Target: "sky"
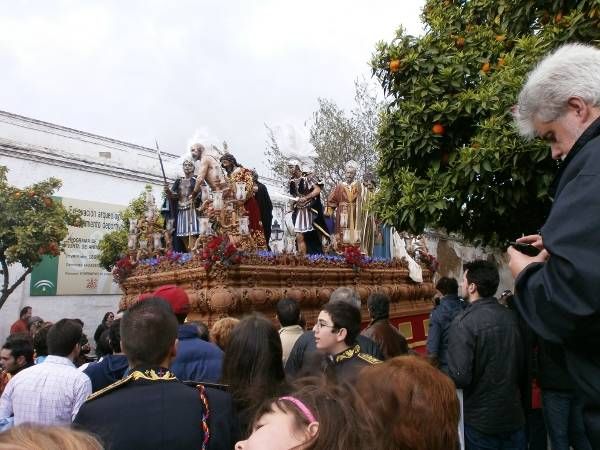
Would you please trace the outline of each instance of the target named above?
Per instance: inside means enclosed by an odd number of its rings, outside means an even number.
[[[286,1],[146,0],[142,1],[0,0],[2,11],[0,18],[0,109],[9,112],[153,148],[156,138],[164,152],[183,155],[194,141],[217,144],[227,141],[230,151],[247,167],[265,171],[266,124],[273,128],[283,150],[303,154],[309,153],[308,128],[319,97],[330,99],[349,111],[354,101],[354,79],[371,77],[369,63],[377,41],[393,39],[396,29],[402,25],[411,35],[423,32],[419,17],[424,0],[320,0]]]

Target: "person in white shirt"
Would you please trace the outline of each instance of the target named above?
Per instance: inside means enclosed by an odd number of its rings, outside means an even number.
[[[82,328],[78,323],[70,319],[62,319],[52,326],[48,332],[47,341],[49,355],[44,362],[21,371],[9,381],[0,399],[0,419],[13,416],[15,426],[24,423],[32,423],[46,425],[70,425],[85,400],[92,391],[91,380],[83,373],[78,371],[73,363],[80,353],[80,346],[79,342],[82,334]]]

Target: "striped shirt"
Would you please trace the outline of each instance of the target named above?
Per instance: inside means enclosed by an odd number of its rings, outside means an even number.
[[[43,363],[23,370],[10,379],[0,399],[0,419],[14,416],[14,424],[31,423],[47,425],[69,425],[92,390],[90,379],[83,373],[78,371],[71,360],[65,357],[49,355]]]

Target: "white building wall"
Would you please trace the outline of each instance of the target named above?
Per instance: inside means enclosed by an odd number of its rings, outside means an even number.
[[[115,204],[126,206],[131,200],[142,192],[147,184],[152,185],[156,201],[161,202],[162,177],[155,150],[77,131],[0,111],[0,164],[8,167],[9,171],[7,176],[9,183],[21,188],[51,177],[61,178],[63,185],[56,195],[64,197]],[[22,306],[32,306],[34,315],[53,322],[65,317],[84,320],[84,331],[93,342],[93,333],[107,311],[117,312],[120,295],[65,296],[29,296],[29,276],[25,281],[12,293],[0,312],[0,343],[9,335],[10,326],[17,318]],[[163,159],[170,169],[170,176],[176,176],[175,169],[172,163],[178,159],[177,155],[164,152]],[[14,282],[23,272],[22,267],[13,265],[10,269],[10,283]]]

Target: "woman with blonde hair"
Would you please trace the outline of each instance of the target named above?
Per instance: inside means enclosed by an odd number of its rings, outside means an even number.
[[[239,319],[231,317],[226,317],[221,319],[220,319],[214,323],[210,331],[209,338],[211,342],[218,346],[221,350],[225,351],[229,342],[232,331],[234,328],[240,321]]]
[[[65,427],[49,426],[39,426],[38,425],[20,425],[0,434],[0,450],[37,450],[41,449],[48,450],[103,450],[103,447],[97,439],[90,434]]]

